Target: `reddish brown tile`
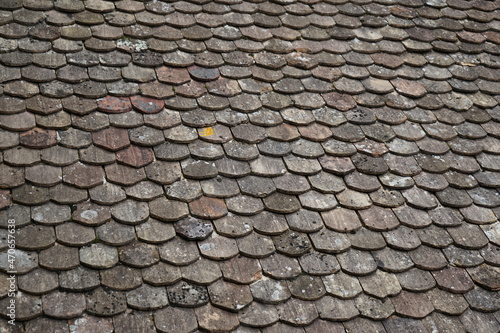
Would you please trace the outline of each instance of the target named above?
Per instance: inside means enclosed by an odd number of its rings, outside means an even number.
[[[162,67],[156,70],[157,75],[159,81],[170,84],[179,85],[189,82],[191,79],[187,69],[181,68],[176,68]]]
[[[108,128],[97,132],[92,132],[92,138],[95,145],[112,151],[117,151],[124,148],[130,144],[128,132],[126,129],[124,129],[113,127]]]
[[[38,128],[35,128],[29,131],[21,133],[19,139],[20,144],[29,148],[46,148],[57,144],[56,136],[56,132],[54,130],[50,130]]]
[[[97,100],[97,106],[99,110],[108,113],[122,113],[130,111],[132,108],[129,97],[120,97],[108,96]]]
[[[202,218],[216,219],[220,218],[226,215],[228,211],[224,200],[215,198],[206,197],[202,197],[198,199],[189,203],[189,207],[192,215]]]
[[[160,112],[163,108],[164,107],[164,103],[162,100],[145,97],[139,96],[132,96],[130,99],[131,102],[133,107],[137,110],[142,112],[146,114],[152,114]]]
[[[116,153],[116,157],[117,161],[127,165],[135,168],[139,168],[145,166],[150,163],[154,161],[154,156],[153,152],[150,148],[140,147],[133,145],[129,147]]]

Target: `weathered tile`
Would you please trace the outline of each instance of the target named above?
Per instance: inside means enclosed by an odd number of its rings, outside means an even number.
[[[258,301],[266,304],[273,304],[281,302],[290,298],[291,294],[285,282],[272,279],[265,276],[250,285],[250,288],[253,298]]]
[[[180,282],[167,288],[168,299],[170,303],[178,306],[187,307],[197,307],[205,304],[209,301],[209,296],[207,291],[205,287],[192,284],[185,282]]]
[[[155,287],[144,284],[138,288],[137,288],[126,293],[128,307],[129,306],[134,309],[143,310],[152,310],[160,308],[165,306],[168,304],[168,300],[166,291],[165,287]]]
[[[113,153],[92,145],[92,146],[80,150],[80,158],[82,162],[94,165],[99,165],[110,164],[115,161],[115,154]]]
[[[106,270],[100,271],[100,276],[101,284],[106,287],[110,288],[114,290],[119,290],[123,291],[135,289],[141,285],[141,277],[140,270],[120,265]]]
[[[486,333],[492,333],[499,329],[500,325],[494,318],[492,314],[487,314],[479,312],[473,311],[469,309],[460,317],[460,319],[467,331],[468,330],[473,330],[478,329]]]
[[[298,196],[303,207],[309,209],[317,211],[323,211],[330,210],[337,206],[337,202],[333,194],[326,194],[312,190],[302,194]]]
[[[252,217],[252,222],[254,229],[263,234],[270,235],[275,235],[280,234],[288,229],[287,221],[283,215],[267,212],[269,211],[264,211]]]
[[[365,228],[361,228],[350,232],[347,236],[353,248],[364,250],[378,250],[384,248],[386,245],[386,241],[382,235],[376,232],[369,230]]]
[[[80,261],[84,264],[89,266],[93,268],[108,268],[114,266],[118,261],[118,254],[116,249],[102,244],[93,244],[90,246],[79,249],[80,255]]]
[[[412,251],[408,253],[414,263],[416,267],[427,270],[437,270],[442,269],[447,266],[448,263],[445,257],[441,251],[437,249],[423,245]]]
[[[129,313],[125,313],[113,318],[113,324],[116,332],[119,333],[125,332],[130,329],[140,332],[149,333],[154,332],[155,328],[155,324],[152,317],[149,313],[144,313],[133,312]]]
[[[278,313],[282,321],[289,323],[293,325],[301,326],[305,326],[311,323],[318,317],[318,313],[313,303],[298,300],[293,298],[284,303],[280,304],[276,306]]]
[[[433,277],[430,272],[418,269],[419,268],[413,268],[409,270],[398,274],[397,278],[402,288],[414,292],[419,292],[426,291],[435,287],[436,283]]]
[[[108,222],[103,225],[99,226],[96,230],[96,234],[99,240],[106,244],[113,246],[119,246],[127,244],[133,241],[135,237],[134,231],[134,227],[118,223],[112,220],[113,221]]]
[[[379,268],[383,269],[390,272],[402,272],[407,270],[414,265],[411,258],[406,252],[393,250],[386,247],[381,250],[373,252],[374,259],[375,259]]]
[[[392,210],[385,208],[380,208],[375,206],[366,210],[358,211],[363,222],[367,228],[379,231],[382,230],[390,230],[396,228],[399,224],[399,222]]]
[[[19,137],[19,142],[20,144],[29,148],[47,148],[56,144],[56,132],[53,130],[46,130],[39,128],[35,128],[29,131],[21,133]]]
[[[132,167],[139,168],[147,165],[154,161],[154,155],[152,150],[148,148],[140,147],[133,145],[118,152],[117,151],[116,157],[117,161]]]
[[[487,264],[483,264],[477,267],[467,269],[467,271],[473,280],[478,284],[487,289],[492,290],[498,290],[498,282],[496,278],[498,274],[498,268],[494,266],[491,266]]]
[[[103,183],[102,181],[104,174],[102,167],[98,166],[94,166],[83,164],[79,162],[63,168],[63,181],[67,183],[75,186],[81,188],[90,188]]]
[[[35,252],[29,252],[16,249],[14,253],[16,257],[16,261],[14,264],[14,269],[20,274],[26,273],[38,267],[38,254]],[[11,269],[8,264],[8,256],[7,252],[0,253],[0,258],[3,259],[3,263],[0,267],[5,271],[10,271]]]
[[[120,129],[115,127],[111,127],[97,132],[92,133],[93,142],[96,145],[112,151],[117,151],[129,145],[130,143],[128,133],[125,129]]]
[[[235,213],[243,215],[253,215],[258,213],[264,210],[264,205],[260,199],[244,195],[233,197],[226,200],[226,204],[229,211]]]
[[[144,281],[155,286],[170,285],[178,282],[181,278],[180,268],[162,262],[158,263],[158,264],[142,269],[142,274]]]
[[[163,223],[154,219],[149,218],[146,222],[139,225],[135,227],[137,238],[142,241],[150,243],[162,243],[166,241],[175,237],[175,231],[172,225]]]
[[[263,199],[264,206],[271,212],[282,213],[292,213],[300,209],[300,205],[298,200],[295,196],[291,196],[286,194],[279,193],[275,193]]]
[[[76,317],[80,316],[83,312],[86,306],[85,301],[85,297],[81,294],[61,292],[56,291],[50,294],[42,296],[42,304],[44,312],[49,316],[61,319],[67,319]]]
[[[339,253],[344,251],[348,249],[351,245],[350,241],[346,235],[332,231],[328,229],[322,229],[315,233],[310,235],[313,244],[315,249],[322,252],[331,253]]]
[[[160,260],[160,256],[156,245],[149,244],[141,242],[133,242],[129,244],[121,247],[118,250],[118,252],[120,261],[129,266],[142,268],[143,267],[148,267],[156,263]]]
[[[358,317],[358,318],[349,321],[344,324],[345,328],[351,332],[358,333],[370,331],[371,332],[382,333],[386,333],[386,331],[382,323],[365,318]]]
[[[470,249],[478,249],[488,244],[488,239],[484,233],[484,232],[479,226],[465,223],[455,228],[450,228],[448,231],[454,242],[458,245],[465,248]]]
[[[16,320],[28,320],[33,319],[39,316],[42,312],[42,305],[41,298],[37,296],[32,296],[28,294],[20,294],[16,294],[14,298],[16,306]],[[10,304],[9,298],[4,298],[1,303],[2,303],[2,308],[7,309],[8,304]],[[7,317],[8,313],[6,309],[5,311],[2,311],[2,316]],[[21,332],[21,328],[19,328],[19,332]],[[17,330],[16,326],[13,327]]]
[[[111,183],[105,183],[95,187],[89,190],[89,194],[91,199],[95,202],[99,204],[106,205],[110,205],[115,204],[122,201],[126,199],[125,193],[122,188]]]
[[[130,111],[132,108],[130,101],[130,99],[125,97],[120,97],[108,96],[97,100],[97,106],[99,110],[108,113],[122,113]]]
[[[22,168],[13,168],[1,163],[0,168],[1,172],[0,173],[0,187],[5,188],[11,188],[19,186],[24,183],[24,176]]]
[[[194,311],[191,309],[186,309],[174,307],[166,307],[166,308],[159,310],[154,313],[154,320],[156,327],[159,331],[164,333],[183,332],[189,332],[197,329],[198,325]]]
[[[71,247],[67,247],[56,243],[54,246],[40,252],[39,256],[39,260],[40,266],[52,270],[67,270],[75,268],[79,265],[78,252],[77,248]]]
[[[163,198],[159,198],[149,203],[149,207],[151,216],[160,220],[167,221],[175,221],[187,215],[188,211],[187,205],[178,201],[170,200]]]
[[[424,190],[420,189],[416,187],[412,187],[411,189],[403,191],[403,195],[407,201],[410,206],[414,206],[417,208],[431,209],[437,207],[437,201],[434,195]]]
[[[486,311],[484,312],[496,311],[499,307],[499,301],[498,294],[481,288],[476,287],[465,295],[465,297],[471,308],[478,311]]]
[[[359,192],[347,189],[340,193],[336,196],[340,204],[341,205],[351,209],[366,209],[371,207],[372,203],[368,195],[364,193]]]
[[[486,263],[493,265],[497,264],[500,258],[496,255],[496,251],[498,251],[498,246],[492,245],[494,244],[490,244],[480,250],[480,252]]]
[[[218,233],[222,235],[227,237],[234,238],[244,236],[250,234],[252,231],[253,220],[250,217],[238,215],[238,214],[229,213],[224,217],[213,221],[214,226]],[[243,199],[247,199],[250,197],[243,197]]]
[[[196,199],[201,197],[203,195],[202,190],[200,185],[198,181],[185,180],[181,180],[165,187],[165,191],[168,198],[177,200],[185,202],[190,202]]]
[[[92,314],[100,316],[111,316],[119,314],[125,311],[127,307],[125,294],[123,292],[117,291],[102,288],[98,288],[85,294],[86,298],[87,307],[87,311]]]
[[[33,333],[39,330],[47,330],[56,333],[60,333],[68,331],[69,327],[67,322],[54,319],[45,318],[41,317],[43,318],[38,318],[30,321],[26,323],[26,332]],[[14,328],[13,332],[17,332],[15,326],[13,326]],[[21,332],[21,330],[18,331]]]
[[[416,248],[420,246],[421,242],[416,232],[412,229],[405,226],[401,226],[396,229],[392,230],[388,232],[384,232],[383,235],[389,245],[394,248],[401,250],[411,250]]]
[[[82,226],[76,223],[72,222],[67,222],[55,227],[57,241],[62,244],[70,246],[86,245],[95,240],[95,233],[93,229],[88,227]]]
[[[380,320],[385,319],[391,316],[395,311],[394,307],[391,302],[391,300],[386,300],[384,301],[362,294],[354,300],[355,305],[362,315],[371,319],[376,320]]]
[[[311,247],[310,242],[307,237],[306,234],[293,232],[294,231],[287,231],[282,234],[278,236],[273,236],[273,241],[278,252],[290,255],[291,256],[299,256],[304,253],[308,251]]]
[[[195,311],[199,326],[205,329],[213,331],[229,331],[235,329],[239,324],[239,320],[237,315],[214,307],[213,308],[210,304],[203,307],[196,308]]]
[[[22,204],[29,205],[37,205],[42,204],[48,201],[49,197],[49,193],[47,188],[25,184],[12,190],[11,195],[12,201]],[[6,205],[8,202],[10,205],[10,197],[6,191],[4,191],[2,197],[3,204]]]
[[[354,275],[365,275],[369,274],[373,272],[377,269],[377,265],[372,255],[368,252],[351,249],[350,250],[342,253],[337,256],[337,258],[342,268],[347,272]]]
[[[298,276],[300,274],[301,270],[300,266],[298,262],[295,258],[291,258],[284,256],[280,254],[273,254],[270,256],[266,256],[266,258],[261,259],[260,262],[264,273],[276,279],[286,279]]]
[[[189,203],[189,207],[192,214],[198,217],[203,218],[219,218],[227,214],[227,208],[223,200],[214,198],[202,197],[198,199]]]
[[[428,330],[436,329],[453,333],[465,332],[464,331],[463,325],[462,325],[459,318],[455,317],[446,316],[446,315],[436,312],[422,320],[422,323],[426,328]]]
[[[163,190],[161,186],[152,182],[148,181],[142,181],[130,187],[126,188],[126,195],[140,201],[150,201],[162,195],[163,194]]]
[[[339,208],[326,212],[321,213],[323,219],[326,226],[331,229],[336,231],[343,232],[352,231],[357,229],[361,227],[361,222],[359,218],[355,212],[351,210],[342,208]]]
[[[238,316],[241,323],[251,326],[256,327],[264,327],[269,326],[277,322],[279,319],[278,313],[276,307],[273,305],[263,305],[257,302],[252,302],[249,306],[241,311]]]
[[[56,273],[41,269],[36,269],[27,274],[20,276],[17,281],[19,290],[35,295],[42,295],[48,293],[52,291],[58,287],[58,281]]]
[[[404,330],[412,331],[417,332],[424,332],[426,329],[422,322],[418,320],[407,318],[394,316],[384,321],[384,325],[388,333],[397,332]]]
[[[161,259],[170,263],[174,265],[187,265],[199,259],[199,253],[196,244],[184,240],[178,237],[174,237],[174,238],[160,246],[159,249]]]
[[[49,203],[44,205],[31,208],[32,219],[37,222],[41,224],[48,225],[52,225],[59,224],[63,222],[68,221],[71,217],[71,211],[69,206],[57,205]]]
[[[48,248],[55,244],[55,236],[54,227],[50,226],[38,225],[32,224],[16,231],[16,246],[21,249],[30,250],[40,250]]]

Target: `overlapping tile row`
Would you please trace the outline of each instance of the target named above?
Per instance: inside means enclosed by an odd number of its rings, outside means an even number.
[[[204,1],[1,0],[0,5],[0,255],[0,332],[266,332],[498,332],[500,328],[500,191],[500,47],[499,2],[450,0]],[[16,219],[17,325],[7,325],[8,283],[7,220]]]

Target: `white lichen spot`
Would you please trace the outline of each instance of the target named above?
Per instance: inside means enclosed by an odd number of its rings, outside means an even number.
[[[82,212],[81,211],[80,217],[84,218],[85,219],[90,220],[97,217],[98,215],[98,213],[96,211],[92,210],[86,210]]]

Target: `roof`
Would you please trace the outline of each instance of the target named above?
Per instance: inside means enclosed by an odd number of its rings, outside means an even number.
[[[291,0],[253,1],[231,0],[154,1],[0,0],[0,269],[0,332],[128,332],[340,333],[345,332],[470,332],[493,333],[500,331],[500,57],[499,1],[425,0]],[[15,301],[15,325],[10,325],[8,305]],[[15,250],[8,251],[15,235]]]

